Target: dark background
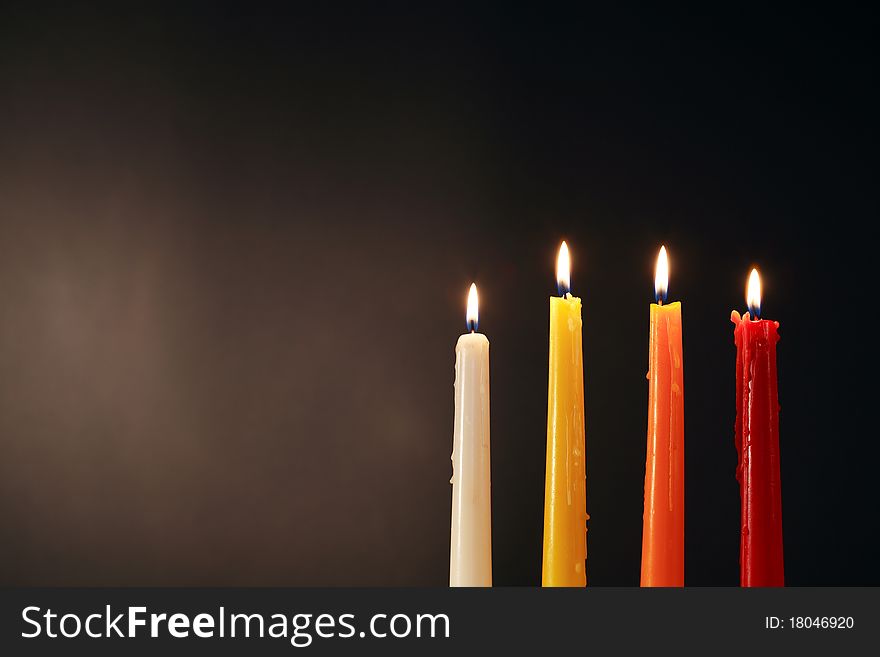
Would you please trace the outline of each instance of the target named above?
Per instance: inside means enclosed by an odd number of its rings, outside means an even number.
[[[471,280],[481,287],[481,328],[492,341],[494,583],[536,585],[540,580],[546,405],[548,296],[555,291],[554,260],[561,238],[572,248],[574,291],[584,299],[590,583],[636,586],[639,574],[646,417],[646,334],[656,252],[662,241],[671,256],[670,299],[683,301],[687,439],[686,582],[693,585],[738,584],[739,491],[734,476],[734,351],[730,310],[743,310],[747,273],[756,264],[764,277],[764,316],[780,321],[779,373],[786,574],[789,585],[878,584],[875,297],[876,201],[873,20],[844,10],[637,10],[393,7],[235,6],[213,3],[163,10],[148,3],[115,7],[30,5],[4,6],[0,19],[0,582],[6,584],[445,585],[448,576],[453,360]]]

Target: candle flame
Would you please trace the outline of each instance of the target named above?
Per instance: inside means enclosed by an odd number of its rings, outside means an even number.
[[[753,268],[750,274],[747,289],[747,302],[752,319],[756,320],[760,318],[761,306],[761,283],[759,274],[756,268]]]
[[[468,294],[466,318],[468,330],[471,332],[475,332],[478,327],[479,315],[479,302],[477,288],[475,283],[472,283]]]
[[[570,265],[570,257],[568,247],[564,240],[560,246],[557,259],[557,283],[560,296],[564,296],[571,291]]]
[[[655,272],[655,298],[658,303],[665,302],[667,298],[669,271],[668,258],[665,246],[661,246],[657,260]]]

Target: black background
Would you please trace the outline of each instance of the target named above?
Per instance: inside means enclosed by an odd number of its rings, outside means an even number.
[[[0,582],[5,584],[248,585],[445,585],[448,573],[453,356],[471,280],[481,287],[481,329],[491,338],[494,578],[496,585],[539,584],[546,421],[547,297],[555,291],[554,259],[561,238],[572,247],[574,291],[584,299],[590,583],[636,586],[639,572],[646,419],[646,332],[656,250],[665,242],[671,257],[670,299],[683,301],[686,403],[686,582],[693,585],[737,585],[739,492],[734,476],[734,351],[729,311],[743,309],[747,271],[759,265],[764,279],[764,316],[781,322],[779,354],[786,580],[790,585],[876,584],[877,456],[872,225],[875,219],[873,20],[842,10],[634,10],[413,7],[203,4],[164,10],[147,3],[105,7],[5,6],[0,17]]]

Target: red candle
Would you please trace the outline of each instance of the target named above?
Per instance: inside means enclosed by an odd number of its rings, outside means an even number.
[[[737,418],[735,428],[735,439],[738,455],[737,478],[740,484],[741,502],[740,582],[743,587],[761,586],[765,587],[784,586],[778,417],[776,350],[778,322],[760,319],[760,281],[757,270],[753,269],[749,280],[747,298],[749,310],[742,318],[736,310],[730,314],[735,326],[734,336],[737,349],[736,374]]]

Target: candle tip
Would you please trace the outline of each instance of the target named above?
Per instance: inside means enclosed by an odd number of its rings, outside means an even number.
[[[749,309],[749,313],[752,319],[756,320],[760,319],[761,307],[761,282],[759,274],[756,268],[753,268],[749,277],[747,289],[747,304]]]
[[[479,304],[477,288],[475,283],[472,283],[469,290],[466,315],[467,327],[471,333],[476,332],[478,327],[479,315]]]
[[[655,272],[655,299],[661,306],[667,299],[669,272],[668,258],[665,246],[661,245],[657,260]]]
[[[557,284],[559,295],[563,297],[570,292],[571,288],[570,268],[570,257],[568,248],[566,242],[562,241],[559,250],[557,260]]]

